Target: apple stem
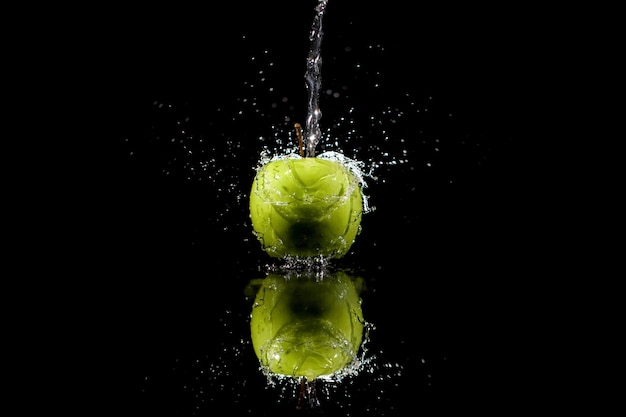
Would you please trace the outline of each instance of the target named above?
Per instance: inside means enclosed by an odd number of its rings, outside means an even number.
[[[302,403],[304,400],[305,393],[306,387],[306,377],[302,377],[301,380],[300,384],[300,388],[296,406],[297,411],[302,409]]]
[[[303,403],[305,399],[305,396],[307,396],[309,401],[309,407],[316,407],[320,405],[316,395],[316,391],[315,384],[316,380],[314,379],[309,383],[304,375],[300,381],[300,387],[296,407],[297,410],[301,410],[303,407]]]
[[[304,157],[304,146],[302,130],[302,126],[298,123],[296,122],[294,125],[298,139],[299,148],[299,152],[300,156]]]

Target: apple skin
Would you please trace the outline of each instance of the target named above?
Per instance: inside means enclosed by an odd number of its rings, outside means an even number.
[[[343,272],[336,272],[321,279],[316,278],[314,273],[306,272],[290,276],[272,273],[264,279],[256,295],[252,310],[250,324],[253,348],[263,368],[273,374],[297,378],[304,377],[309,380],[331,375],[340,371],[354,361],[362,342],[364,322],[361,306],[361,300],[352,278]]]
[[[251,220],[254,232],[264,249],[271,257],[282,258],[289,256],[303,258],[321,256],[329,258],[338,258],[344,256],[350,248],[360,230],[360,225],[363,209],[363,198],[359,181],[356,175],[340,161],[318,157],[301,157],[297,155],[290,155],[283,158],[272,160],[258,169],[252,185],[249,204]]]

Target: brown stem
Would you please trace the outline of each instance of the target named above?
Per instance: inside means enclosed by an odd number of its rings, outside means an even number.
[[[302,409],[302,402],[303,404],[306,388],[306,377],[302,377],[301,380],[299,393],[297,401],[296,407],[297,411]]]
[[[298,139],[299,148],[299,152],[300,156],[304,157],[304,144],[302,132],[302,128],[300,124],[296,122],[294,125]]]

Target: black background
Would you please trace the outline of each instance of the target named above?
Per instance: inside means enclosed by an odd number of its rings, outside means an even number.
[[[550,235],[537,238],[535,220],[545,204],[545,194],[532,188],[541,163],[528,156],[544,139],[538,121],[552,94],[537,87],[550,77],[550,51],[539,37],[551,17],[531,7],[415,4],[389,1],[376,4],[330,0],[324,21],[323,76],[338,80],[352,78],[353,68],[342,64],[343,45],[349,45],[363,67],[375,68],[384,88],[376,97],[354,91],[354,102],[375,108],[408,92],[436,114],[417,120],[431,136],[442,136],[447,144],[434,170],[421,169],[423,145],[410,142],[389,150],[400,153],[404,148],[416,159],[395,168],[383,168],[367,191],[376,211],[363,216],[363,229],[349,254],[337,264],[364,277],[368,289],[363,294],[364,315],[377,326],[370,343],[382,363],[402,364],[402,375],[375,382],[362,375],[348,388],[350,399],[322,399],[322,406],[301,414],[332,415],[444,415],[456,411],[500,415],[519,410],[535,411],[550,394],[545,388],[553,372],[536,364],[548,354],[546,324],[540,320],[549,293],[536,271],[549,246]],[[236,124],[227,115],[234,110],[233,97],[246,94],[241,82],[255,76],[249,57],[270,48],[276,64],[277,83],[291,92],[295,118],[305,118],[304,64],[315,2],[214,3],[202,8],[166,4],[145,10],[106,9],[82,18],[80,26],[90,33],[79,66],[92,77],[78,96],[85,97],[85,119],[93,123],[84,138],[94,163],[100,168],[90,187],[84,188],[87,226],[76,234],[88,242],[77,251],[84,277],[78,309],[93,313],[84,330],[84,345],[95,350],[84,358],[87,373],[97,381],[89,393],[93,409],[110,409],[117,415],[215,415],[227,412],[236,415],[294,415],[293,402],[266,386],[249,345],[240,345],[250,304],[243,294],[249,279],[262,277],[270,260],[260,249],[247,223],[247,201],[224,197],[221,181],[188,180],[183,168],[170,162],[179,150],[156,138],[175,134],[175,122],[189,116],[194,132],[206,136],[229,129],[244,145],[234,161],[220,161],[244,192],[251,183],[261,148],[255,139],[267,120],[250,114]],[[218,363],[232,370],[229,376],[204,381],[197,373],[214,369],[204,363]],[[226,137],[214,137],[209,143],[227,155]],[[223,352],[225,346],[239,346],[243,351],[236,358]],[[385,54],[366,52],[370,45],[384,45]],[[321,102],[323,114],[332,114],[332,103]],[[173,105],[170,112],[158,108],[159,102]],[[221,105],[222,114],[211,113]]]

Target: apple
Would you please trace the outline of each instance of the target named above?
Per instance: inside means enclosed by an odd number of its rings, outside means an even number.
[[[266,253],[275,258],[296,257],[317,257],[338,258],[344,256],[350,248],[359,232],[363,208],[362,185],[356,173],[340,159],[328,157],[324,154],[314,157],[303,157],[294,154],[271,160],[258,168],[251,189],[249,203],[250,217],[254,232]]]
[[[342,370],[354,361],[362,342],[364,322],[361,306],[361,300],[352,278],[343,272],[336,272],[319,279],[312,271],[288,275],[271,273],[262,282],[256,294],[252,310],[250,322],[252,345],[263,369],[275,375],[287,376],[296,378],[303,377],[309,380],[332,375]]]

